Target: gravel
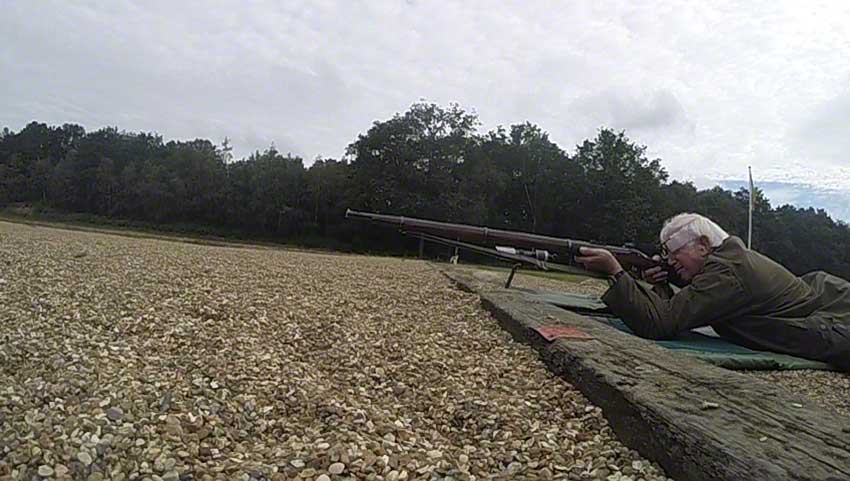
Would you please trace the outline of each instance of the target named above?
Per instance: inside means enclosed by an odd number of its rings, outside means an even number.
[[[305,479],[310,480],[502,479],[649,480],[667,479],[659,468],[618,443],[600,412],[569,384],[549,373],[530,348],[514,342],[480,306],[477,296],[456,289],[427,263],[408,260],[309,253],[273,249],[209,246],[0,223],[0,479],[223,480]]]
[[[850,416],[850,399],[848,395],[850,391],[850,374],[838,372],[803,370],[796,370],[792,371],[750,371],[749,374],[766,381],[779,384],[791,391],[800,394],[806,395],[823,408],[834,411],[843,416]]]
[[[559,291],[601,297],[608,288],[607,280],[589,277],[581,281],[565,280],[537,275],[519,269],[511,282],[511,288],[517,288],[538,290]],[[509,271],[477,268],[473,266],[460,264],[456,267],[473,271],[479,279],[490,282],[494,285],[503,287],[509,275]],[[573,280],[578,276],[571,276]]]
[[[608,288],[607,281],[595,278],[588,278],[582,281],[576,282],[553,279],[527,274],[520,275],[518,274],[512,282],[512,286],[538,290],[562,291],[598,297],[602,296]]]

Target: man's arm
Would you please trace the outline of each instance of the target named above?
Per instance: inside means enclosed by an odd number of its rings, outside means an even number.
[[[705,271],[694,277],[692,283],[667,299],[660,296],[652,290],[640,284],[628,275],[622,276],[602,297],[603,302],[639,336],[652,339],[667,339],[690,329],[707,325],[731,313],[739,310],[749,302],[750,297],[730,269],[720,264],[708,262]]]

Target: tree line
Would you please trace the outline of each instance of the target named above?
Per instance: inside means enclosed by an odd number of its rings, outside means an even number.
[[[546,132],[530,122],[480,132],[478,117],[456,105],[444,106],[416,102],[408,111],[375,123],[351,143],[342,159],[318,159],[306,168],[302,159],[270,148],[236,161],[227,140],[219,146],[208,140],[168,141],[153,133],[130,133],[111,127],[88,133],[79,125],[50,126],[34,121],[18,132],[0,131],[0,206],[27,202],[42,211],[88,214],[100,219],[121,219],[163,226],[186,225],[244,236],[348,250],[398,252],[415,250],[416,244],[390,231],[343,219],[347,208],[458,222],[618,244],[629,242],[655,244],[663,220],[682,211],[699,212],[713,219],[731,233],[746,237],[749,195],[746,190],[698,189],[691,183],[670,180],[659,159],[647,159],[645,146],[636,145],[623,133],[604,128],[569,153],[550,140]],[[823,210],[785,205],[773,207],[759,190],[754,199],[753,246],[799,274],[820,268],[850,279],[850,226],[830,218]]]

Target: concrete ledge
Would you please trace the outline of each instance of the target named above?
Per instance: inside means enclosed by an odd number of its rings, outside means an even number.
[[[461,288],[480,295],[482,303],[515,338],[534,347],[551,370],[568,380],[603,411],[611,426],[623,443],[663,466],[668,475],[680,481],[803,480],[850,481],[850,420],[816,406],[811,401],[753,377],[719,368],[664,349],[651,342],[628,335],[601,323],[533,299],[520,291],[503,289],[467,268],[442,267],[442,271]],[[556,324],[574,327],[592,336],[592,340],[559,339],[549,342],[534,330],[535,326]]]

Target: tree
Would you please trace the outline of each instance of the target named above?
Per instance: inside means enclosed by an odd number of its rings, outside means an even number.
[[[581,202],[575,215],[584,217],[585,234],[591,238],[618,243],[629,241],[651,242],[655,239],[662,220],[657,206],[665,204],[661,186],[668,178],[658,159],[648,160],[645,156],[646,147],[637,145],[628,140],[623,132],[616,133],[607,129],[601,129],[594,140],[587,140],[578,146],[573,159],[583,171],[583,184],[578,186]]]
[[[300,234],[310,214],[302,208],[306,192],[303,162],[300,158],[288,155],[284,157],[272,146],[263,153],[256,152],[247,159],[228,165],[229,187],[229,217],[232,224],[246,227],[256,232],[283,236]]]
[[[565,153],[555,144],[549,140],[548,134],[539,127],[528,122],[511,126],[509,132],[500,127],[490,132],[480,141],[477,155],[471,157],[469,164],[460,167],[467,199],[480,206],[481,212],[487,213],[481,221],[504,228],[551,233],[557,232],[564,221],[562,205],[552,201],[556,198],[571,202],[564,194],[574,192],[569,184],[575,182],[578,171]]]
[[[117,194],[120,187],[116,170],[115,164],[111,158],[107,157],[103,157],[97,167],[95,182],[96,187],[97,209],[96,211],[100,214],[109,216],[114,215],[117,201]]]
[[[78,185],[81,183],[78,180],[78,165],[76,155],[72,152],[60,160],[51,173],[48,183],[48,200],[51,205],[60,209],[73,212],[78,211],[79,205]]]
[[[28,197],[33,200],[37,200],[43,204],[47,204],[50,181],[54,166],[49,158],[43,157],[37,159],[32,166],[30,177],[30,193]]]
[[[465,200],[460,195],[460,182],[456,175],[456,167],[464,162],[476,144],[475,129],[479,122],[475,114],[468,114],[455,104],[446,110],[434,104],[416,103],[404,115],[397,115],[385,122],[376,122],[365,135],[361,135],[346,150],[351,163],[354,194],[353,200],[359,208],[387,212],[404,212],[425,217],[455,219],[465,205]]]
[[[315,161],[306,172],[305,178],[307,195],[310,201],[312,223],[320,235],[327,235],[334,230],[338,230],[338,226],[342,221],[346,209],[349,202],[348,193],[350,183],[349,174],[349,165],[345,162],[332,159],[320,159]]]

